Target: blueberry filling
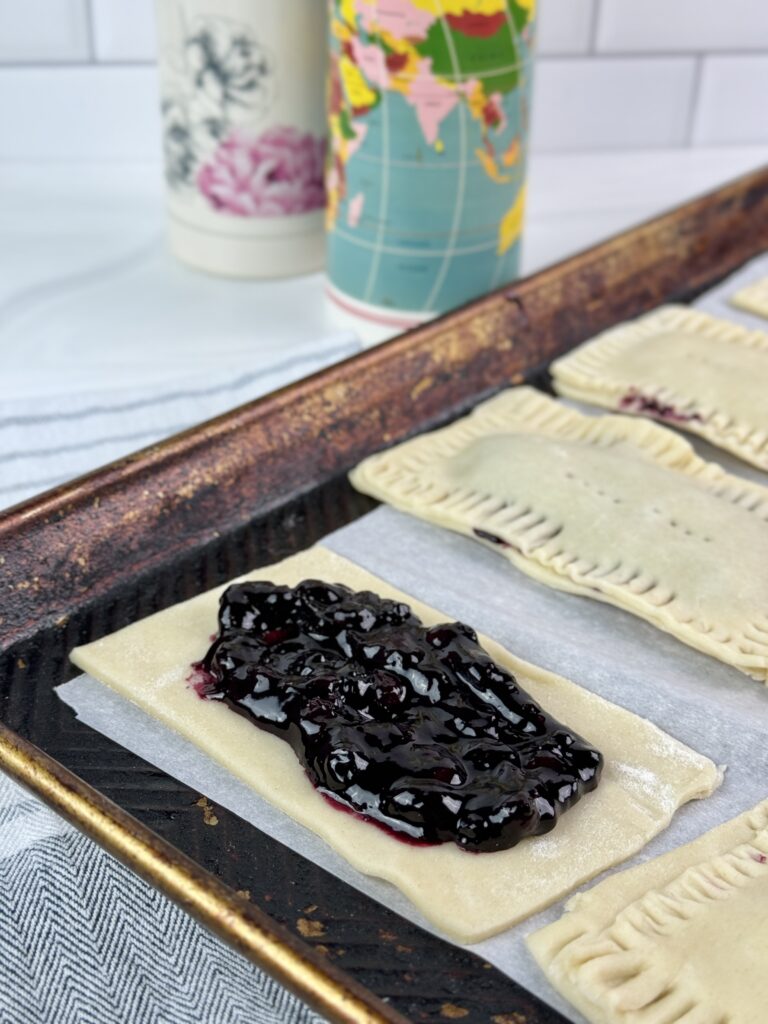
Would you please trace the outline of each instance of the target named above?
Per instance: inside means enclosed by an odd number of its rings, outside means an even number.
[[[484,541],[503,547],[510,547],[511,545],[500,537],[494,534],[479,528],[474,528],[473,532],[475,536]]]
[[[554,828],[560,814],[598,784],[603,757],[539,708],[507,672],[486,655],[472,629],[458,621],[425,628],[405,604],[310,579],[292,587],[252,581],[230,586],[221,598],[218,635],[202,663],[196,666],[196,689],[202,698],[221,701],[254,723],[289,742],[314,785],[339,808],[352,811],[408,842],[432,844],[451,841],[470,851],[493,851],[511,847],[527,836],[543,834]]]
[[[622,397],[619,404],[621,410],[643,414],[671,422],[683,423],[692,421],[701,420],[700,414],[695,412],[691,413],[681,411],[669,404],[662,403],[656,398],[644,396],[632,388],[627,394]]]

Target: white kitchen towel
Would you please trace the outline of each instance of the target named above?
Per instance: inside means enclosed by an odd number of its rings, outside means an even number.
[[[0,508],[8,507],[56,485],[308,375],[359,351],[362,345],[350,334],[339,334],[310,345],[292,346],[285,351],[255,354],[251,366],[224,367],[194,374],[180,372],[172,384],[142,388],[120,389],[118,380],[109,391],[52,394],[20,399],[0,397]]]
[[[231,1024],[318,1024],[322,1019],[257,968],[220,942],[187,914],[0,773],[0,961],[3,965],[0,989],[0,1021],[9,1024]]]

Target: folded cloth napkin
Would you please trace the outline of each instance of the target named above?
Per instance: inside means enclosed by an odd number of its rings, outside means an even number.
[[[307,1024],[321,1020],[270,978],[232,951],[173,904],[0,773],[0,1020],[22,1024],[81,1024],[86,1021],[119,1024],[198,1024],[202,1022]],[[359,350],[359,342],[349,336],[335,336],[316,346],[296,348],[255,365],[176,379],[171,386],[45,397],[0,401],[0,506],[7,506],[306,375]]]
[[[281,354],[273,351],[252,365],[177,376],[172,383],[145,388],[119,389],[119,380],[110,391],[53,394],[21,399],[0,399],[0,508],[10,506],[58,484],[267,393],[360,351],[360,342],[350,335],[335,335],[315,345],[294,346]]]
[[[0,961],[3,965],[0,989],[0,1020],[19,1024],[205,1024],[319,1024],[321,1019],[274,981],[214,937],[187,914],[0,773]]]

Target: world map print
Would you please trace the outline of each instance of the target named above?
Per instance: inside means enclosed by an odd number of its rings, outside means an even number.
[[[516,276],[525,196],[525,152],[535,0],[331,0],[331,57],[329,91],[330,152],[326,178],[329,275],[334,292],[366,306],[428,314],[452,308]]]

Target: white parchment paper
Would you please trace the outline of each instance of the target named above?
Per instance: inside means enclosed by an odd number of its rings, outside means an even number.
[[[530,579],[497,554],[467,539],[384,507],[326,537],[325,545],[423,601],[493,637],[517,655],[570,678],[581,685],[649,719],[702,754],[727,767],[724,785],[710,798],[687,805],[678,812],[670,827],[627,864],[637,863],[681,845],[768,797],[768,688],[694,650],[627,613],[592,600],[558,592]],[[339,877],[423,927],[431,928],[400,892],[384,882],[360,874],[310,832],[274,808],[193,746],[97,681],[82,676],[58,688],[57,692],[84,722]],[[524,936],[561,915],[564,901],[500,935],[470,948],[579,1024],[584,1020],[551,989],[527,950]],[[761,257],[695,305],[742,321],[723,301],[735,288],[768,273],[768,257]],[[729,469],[767,484],[766,476],[697,441],[696,446],[706,458],[715,458]]]
[[[768,797],[768,690],[739,672],[689,648],[629,614],[591,600],[557,592],[530,579],[493,552],[471,541],[388,508],[381,508],[326,538],[325,545],[452,617],[468,621],[522,657],[569,677],[591,690],[654,721],[677,738],[728,768],[723,786],[707,800],[689,804],[678,813],[671,827],[636,857],[638,861],[673,848]],[[83,721],[348,882],[422,926],[429,927],[404,896],[388,884],[359,874],[311,833],[277,811],[190,744],[105,687],[85,676],[59,687],[58,692]],[[473,950],[577,1021],[581,1020],[549,987],[523,944],[526,933],[561,914],[562,904],[557,905],[503,934],[476,945]]]
[[[736,322],[748,328],[768,331],[768,320],[758,315],[749,313],[732,305],[729,300],[739,290],[768,275],[768,253],[764,253],[750,261],[734,273],[694,301],[692,305],[711,315]]]

